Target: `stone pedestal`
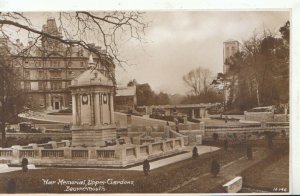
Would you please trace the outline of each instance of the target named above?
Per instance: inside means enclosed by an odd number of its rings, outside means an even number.
[[[112,127],[108,128],[100,129],[88,129],[76,130],[72,130],[72,146],[92,147],[98,147],[105,146],[105,141],[111,141],[116,139],[116,129]]]

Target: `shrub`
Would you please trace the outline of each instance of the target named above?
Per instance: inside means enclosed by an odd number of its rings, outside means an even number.
[[[146,159],[143,163],[143,169],[145,176],[147,176],[149,171],[150,171],[150,165],[148,159]]]
[[[27,158],[23,158],[22,161],[22,170],[23,172],[27,172],[28,170],[28,166],[27,168],[28,163],[28,159]]]
[[[216,177],[220,170],[220,166],[218,162],[216,162],[218,161],[214,159],[211,164],[211,174],[215,177]]]
[[[196,146],[193,148],[192,154],[192,158],[196,159],[198,156],[198,150]]]

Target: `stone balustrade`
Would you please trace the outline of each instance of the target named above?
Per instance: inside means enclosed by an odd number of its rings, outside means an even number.
[[[80,158],[78,159],[82,158],[87,159],[89,156],[89,150],[79,150],[75,149],[77,150],[71,150],[71,157],[77,159],[75,158]]]
[[[113,159],[117,158],[115,156],[115,150],[97,150],[97,158],[100,159]]]
[[[35,157],[35,151],[32,149],[21,149],[23,150],[19,150],[19,157],[22,158],[26,157],[27,159],[27,157],[31,158]]]
[[[104,147],[72,147],[69,145],[69,141],[51,142],[44,144],[30,144],[31,149],[27,149],[23,146],[14,146],[11,148],[0,149],[0,161],[7,161],[8,164],[20,165],[23,158],[28,158],[30,163],[39,166],[47,166],[62,165],[73,166],[88,165],[89,162],[94,166],[103,165],[121,167],[141,162],[147,158],[152,159],[180,152],[184,146],[184,142],[183,138],[173,138],[159,141],[152,143],[147,143],[140,145],[128,144]],[[52,146],[56,146],[56,148],[52,150]]]
[[[0,157],[9,157],[13,156],[13,150],[10,150],[0,149]]]
[[[43,149],[45,150],[41,150],[41,157],[44,158],[63,158],[64,156],[64,150],[57,150]]]

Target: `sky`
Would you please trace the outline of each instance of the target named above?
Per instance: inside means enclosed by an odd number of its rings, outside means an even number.
[[[218,11],[186,11],[176,12],[172,11],[170,12],[151,12],[147,13],[148,18],[152,19],[146,34],[145,39],[148,41],[142,45],[132,42],[123,52],[129,60],[128,63],[134,65],[125,67],[126,71],[122,69],[117,70],[118,83],[123,83],[133,78],[140,83],[149,83],[156,92],[162,91],[173,94],[178,93],[185,94],[190,90],[186,84],[182,80],[183,75],[198,67],[208,68],[215,75],[223,70],[223,42],[229,39],[234,39],[241,42],[252,36],[254,31],[259,33],[265,29],[269,29],[273,32],[277,32],[280,27],[284,25],[289,18],[289,12],[259,12],[243,11],[245,12],[231,11],[224,12]]]
[[[127,60],[127,65],[116,69],[117,84],[125,86],[129,80],[136,79],[138,83],[149,83],[152,89],[156,92],[165,92],[171,94],[185,94],[190,91],[189,87],[185,84],[182,78],[184,74],[199,67],[207,68],[215,75],[223,70],[223,42],[229,39],[234,39],[240,41],[246,40],[253,35],[254,31],[259,33],[266,29],[279,34],[278,30],[289,18],[289,12],[285,11],[185,11],[165,11],[145,12],[144,16],[144,20],[149,26],[146,30],[142,43],[132,40],[120,43],[120,52],[122,59]],[[38,12],[34,13],[25,13],[39,30],[45,22],[49,16],[58,16],[54,13],[46,12],[43,13]]]

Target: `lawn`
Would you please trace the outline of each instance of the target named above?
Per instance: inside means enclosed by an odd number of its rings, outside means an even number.
[[[236,150],[225,151],[221,148],[220,150],[202,155],[195,160],[191,158],[186,160],[165,166],[151,171],[149,176],[144,176],[143,172],[139,171],[119,170],[106,170],[84,169],[70,169],[54,168],[35,170],[31,170],[28,172],[17,171],[9,173],[4,173],[0,174],[0,193],[6,193],[6,187],[9,179],[14,179],[16,182],[16,193],[73,193],[71,192],[65,192],[68,185],[64,185],[58,184],[59,179],[67,181],[75,181],[80,183],[83,180],[87,180],[83,183],[87,183],[90,180],[98,181],[98,183],[103,183],[105,184],[95,186],[89,185],[87,186],[94,188],[94,191],[85,191],[88,189],[72,192],[80,193],[84,193],[88,192],[99,193],[103,192],[108,193],[161,193],[181,184],[187,180],[205,173],[209,172],[212,158],[218,159],[221,165],[224,165],[243,156],[243,152]],[[43,180],[56,181],[51,185],[45,185]],[[70,187],[85,187],[81,185],[70,185]],[[107,184],[113,181],[118,181],[114,183],[124,183],[122,184]],[[125,184],[127,183],[131,183],[132,180],[134,184]],[[95,188],[100,188],[96,192]]]
[[[284,150],[286,151],[281,151],[272,153],[268,158],[248,169],[241,174],[244,176],[244,186],[251,188],[271,192],[289,192],[289,158],[288,149]]]

